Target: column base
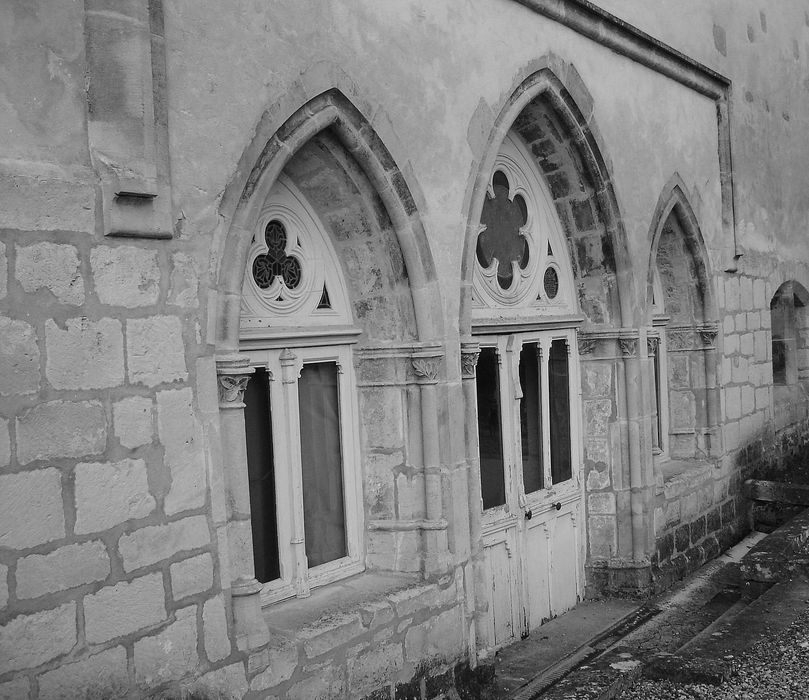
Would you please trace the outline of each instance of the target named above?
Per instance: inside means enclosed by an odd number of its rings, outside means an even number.
[[[237,648],[242,651],[254,651],[268,644],[269,640],[269,632],[262,614],[260,599],[261,585],[255,578],[241,577],[231,583],[231,594],[235,633]]]

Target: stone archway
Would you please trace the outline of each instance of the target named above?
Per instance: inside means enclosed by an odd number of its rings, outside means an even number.
[[[587,586],[594,590],[645,590],[650,583],[651,483],[643,467],[642,403],[638,305],[634,303],[633,273],[624,230],[603,149],[593,115],[592,100],[574,69],[553,57],[542,60],[542,66],[525,78],[505,101],[495,122],[469,191],[460,306],[464,390],[468,421],[476,420],[475,361],[477,351],[471,300],[472,276],[482,207],[496,153],[508,132],[516,133],[528,148],[551,193],[565,235],[582,313],[578,337],[581,365],[583,408],[583,478],[586,484],[588,545],[587,556]],[[470,466],[471,538],[479,571],[480,497],[478,446],[474,431],[467,431],[467,456]],[[484,610],[487,603],[478,593],[478,610]]]
[[[439,461],[440,436],[436,394],[443,368],[443,321],[435,267],[409,184],[365,117],[338,89],[331,89],[309,100],[272,131],[266,114],[223,198],[224,235],[220,239],[216,277],[215,341],[220,393],[220,416],[225,498],[227,505],[227,541],[236,631],[240,646],[254,648],[263,639],[258,583],[254,578],[243,395],[252,371],[248,358],[240,353],[242,293],[247,259],[265,202],[281,176],[302,195],[328,231],[347,277],[358,346],[353,358],[360,384],[365,372],[377,371],[377,379],[360,390],[359,421],[369,430],[386,413],[380,406],[408,403],[407,415],[420,423],[421,443],[405,447],[409,429],[403,420],[386,424],[401,453],[414,461],[404,470],[413,475],[408,484],[397,484],[419,507],[419,512],[403,524],[396,509],[387,505],[395,489],[385,487],[397,477],[392,468],[383,473],[373,470],[373,449],[391,450],[391,445],[365,445],[363,473],[375,476],[367,491],[375,502],[365,504],[368,557],[375,556],[374,567],[432,573],[447,565],[447,523],[443,513]],[[415,547],[394,547],[394,541],[408,538],[416,543],[417,553],[409,559],[383,560],[387,552],[413,551]],[[300,340],[294,328],[281,335],[310,346],[311,338]]]

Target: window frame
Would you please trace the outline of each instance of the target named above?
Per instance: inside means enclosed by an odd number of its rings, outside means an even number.
[[[313,589],[364,571],[363,542],[364,514],[362,503],[362,486],[359,454],[358,413],[356,383],[351,356],[351,347],[338,337],[339,344],[307,346],[284,345],[244,349],[252,367],[264,367],[268,372],[275,470],[276,506],[280,578],[263,584],[261,596],[262,606],[292,597],[307,597]],[[303,489],[300,441],[300,406],[297,385],[303,365],[319,362],[334,362],[337,366],[343,490],[347,556],[309,569],[305,552]]]

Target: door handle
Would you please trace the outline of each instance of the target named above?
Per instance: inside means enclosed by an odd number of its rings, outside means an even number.
[[[533,513],[531,509],[525,511],[524,516],[526,520],[531,520],[533,516]]]
[[[558,502],[552,505],[558,511],[560,510],[562,506],[561,502]]]

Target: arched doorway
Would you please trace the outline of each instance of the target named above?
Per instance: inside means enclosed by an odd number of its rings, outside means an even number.
[[[552,197],[522,137],[514,130],[503,141],[491,173],[477,241],[472,291],[473,335],[481,347],[476,370],[476,390],[482,507],[483,587],[489,601],[485,638],[492,647],[499,647],[516,637],[524,637],[546,620],[573,607],[583,594],[584,534],[582,530],[582,500],[578,355],[575,329],[581,322],[570,257]]]

